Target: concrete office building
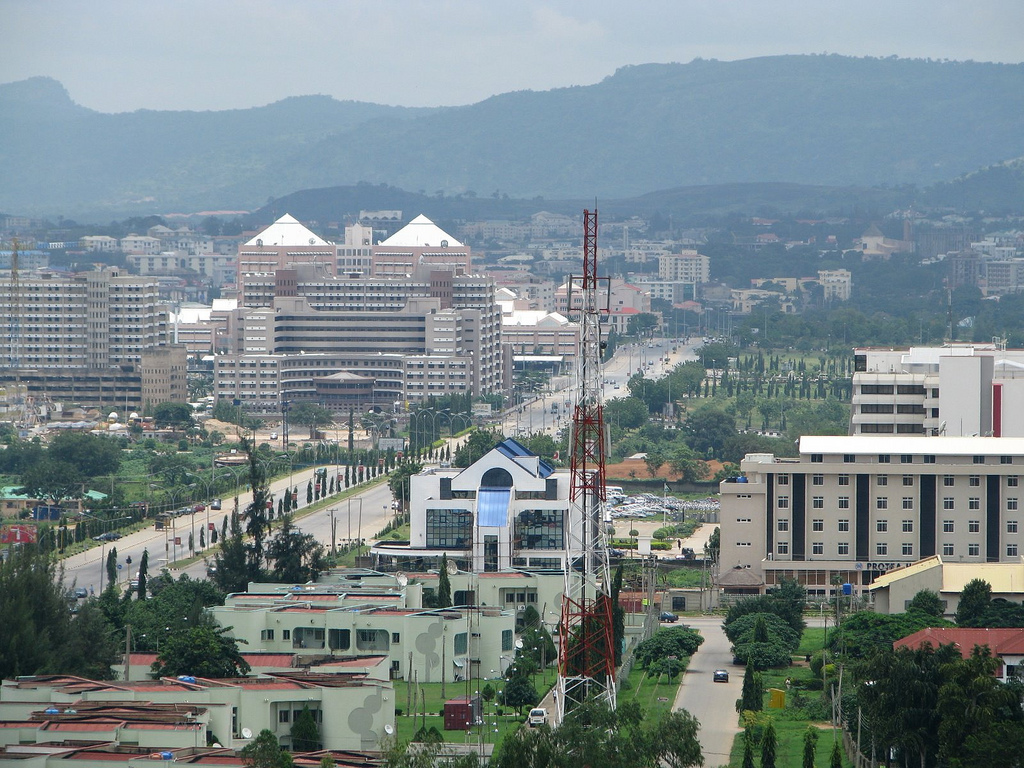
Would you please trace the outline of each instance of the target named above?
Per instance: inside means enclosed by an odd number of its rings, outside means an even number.
[[[337,249],[335,245],[318,236],[287,213],[240,246],[237,255],[237,283],[239,293],[240,305],[247,307],[258,307],[269,306],[274,293],[267,293],[265,284],[269,275],[272,286],[274,273],[290,265],[303,264],[314,265],[327,274],[333,274],[337,261]]]
[[[940,435],[955,436],[1024,436],[1024,410],[1014,404],[1024,402],[1024,350],[1009,350],[993,344],[965,344],[940,347],[920,347],[905,349],[855,349],[850,434]]]
[[[383,277],[403,279],[413,274],[420,267],[464,273],[471,273],[471,249],[454,238],[423,215],[419,215],[407,225],[382,242],[372,246],[372,274],[376,277]]]
[[[832,437],[802,436],[797,458],[778,458],[770,454],[749,454],[740,462],[741,477],[721,484],[721,564],[723,576],[732,569],[749,570],[768,589],[787,577],[806,583],[809,594],[823,597],[830,593],[833,576],[858,588],[869,586],[876,576],[937,554],[948,560],[979,563],[1018,561],[1023,552],[1020,480],[1024,470],[1024,438],[876,436],[861,435]]]

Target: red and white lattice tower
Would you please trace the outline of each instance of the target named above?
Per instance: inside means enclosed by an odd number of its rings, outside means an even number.
[[[605,431],[603,417],[601,359],[601,312],[608,309],[608,279],[597,277],[597,241],[598,219],[596,211],[584,211],[583,275],[569,277],[567,298],[570,313],[578,308],[581,332],[578,359],[576,393],[570,441],[571,488],[567,530],[568,566],[566,570],[560,627],[558,719],[560,723],[566,711],[588,698],[595,698],[614,708],[615,698],[613,620],[605,514]],[[599,299],[599,293],[604,293],[603,307]]]

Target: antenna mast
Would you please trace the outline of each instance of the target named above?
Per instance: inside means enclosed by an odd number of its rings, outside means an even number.
[[[577,373],[577,400],[574,407],[570,448],[571,483],[567,532],[567,562],[560,628],[558,720],[562,721],[565,713],[589,698],[597,699],[614,708],[616,703],[612,605],[604,507],[605,497],[605,434],[602,397],[600,311],[608,311],[608,297],[599,308],[598,285],[603,282],[608,287],[608,278],[597,277],[597,211],[584,210],[583,275],[568,279],[567,300],[571,312],[577,302],[573,291],[579,291],[581,337]]]

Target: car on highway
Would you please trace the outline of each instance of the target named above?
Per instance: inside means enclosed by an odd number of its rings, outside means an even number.
[[[678,620],[678,616],[671,612],[661,612],[659,619],[662,622],[673,623]]]
[[[222,501],[220,498],[216,498],[210,501],[210,510],[222,510]]]
[[[88,598],[89,594],[87,589],[84,587],[77,587],[74,591],[75,598],[79,599],[83,599]]]
[[[713,682],[720,682],[729,683],[729,673],[727,670],[719,669],[714,671],[713,676]]]
[[[121,538],[121,534],[114,532],[106,532],[93,537],[94,540],[104,542],[116,541]]]

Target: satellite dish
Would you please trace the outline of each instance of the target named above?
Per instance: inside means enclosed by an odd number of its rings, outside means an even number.
[[[247,728],[241,728],[241,736],[245,739],[251,739],[253,735],[251,729]]]
[[[396,573],[396,580],[400,587],[404,587],[407,585],[409,580],[407,575],[403,573]]]
[[[308,241],[309,245],[314,245],[316,241],[315,238],[311,237]]]
[[[390,735],[394,735],[395,730],[393,726],[389,724],[385,724],[384,729],[386,734]]]
[[[456,563],[452,561],[448,561],[446,568],[448,574],[453,575],[457,574],[458,570]]]
[[[523,640],[520,638],[515,641],[515,647],[518,649],[522,649],[524,646]]]

